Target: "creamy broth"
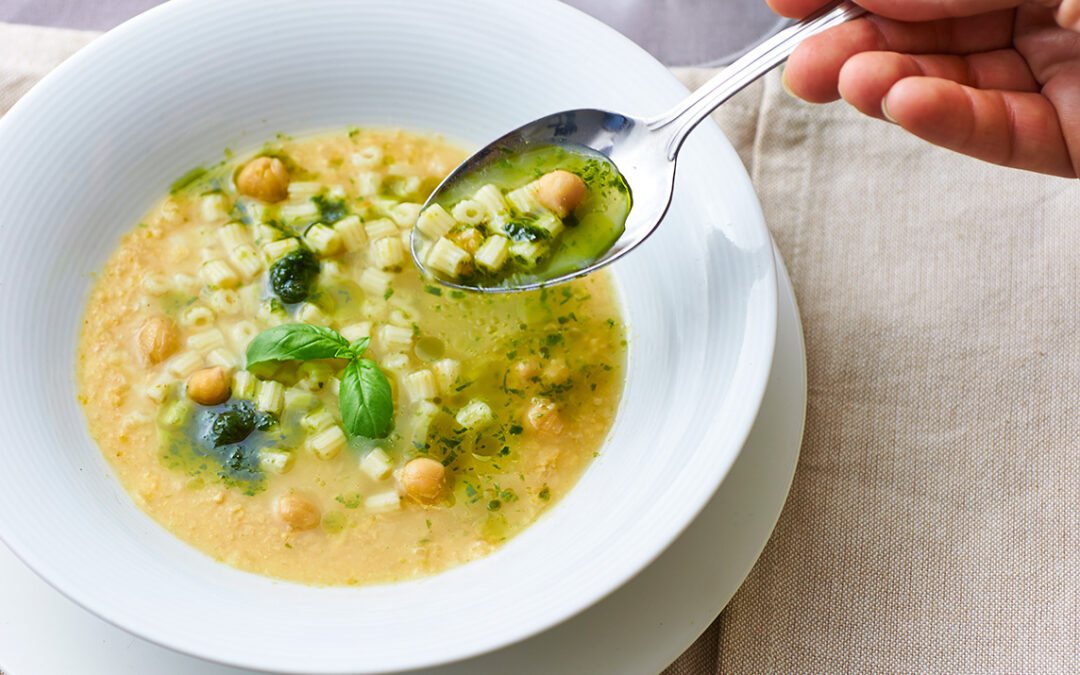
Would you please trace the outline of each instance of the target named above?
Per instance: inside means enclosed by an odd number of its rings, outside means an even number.
[[[249,571],[310,584],[366,584],[415,578],[485,555],[532,522],[571,488],[604,441],[615,415],[622,384],[626,342],[611,280],[603,273],[552,289],[511,296],[473,295],[440,287],[420,277],[408,257],[407,240],[419,208],[437,182],[464,157],[461,151],[434,138],[394,131],[354,130],[299,140],[280,138],[258,153],[268,171],[288,170],[288,184],[245,186],[248,158],[189,173],[124,239],[93,287],[78,350],[78,388],[92,435],[135,502],[171,532],[219,560]],[[394,413],[385,439],[350,434],[340,408],[344,359],[285,361],[246,369],[245,354],[256,335],[275,326],[300,324],[329,327],[351,342],[370,337],[365,355],[389,380]],[[299,249],[311,251],[319,266],[308,293],[298,302],[271,283],[270,266]],[[238,439],[209,436],[223,411],[255,411],[263,425]],[[441,481],[430,494],[411,489],[409,465],[422,458]]]

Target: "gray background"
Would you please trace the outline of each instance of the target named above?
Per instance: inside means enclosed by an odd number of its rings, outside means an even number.
[[[575,6],[600,19],[634,40],[667,65],[719,65],[776,27],[778,19],[766,6],[764,0],[568,0],[568,4]],[[157,4],[161,0],[0,0],[0,21],[95,30],[106,30]]]

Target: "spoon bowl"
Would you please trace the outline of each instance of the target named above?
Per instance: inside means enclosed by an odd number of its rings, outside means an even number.
[[[440,283],[453,288],[491,293],[505,293],[532,290],[571,280],[589,273],[614,261],[644,241],[658,226],[669,206],[674,183],[675,159],[656,161],[664,152],[662,136],[650,131],[647,120],[596,109],[580,109],[555,113],[533,121],[497,139],[464,161],[436,187],[424,208],[433,203],[437,196],[458,183],[462,178],[506,157],[507,152],[516,153],[538,146],[553,145],[600,153],[613,162],[631,188],[633,205],[627,216],[623,234],[600,258],[586,267],[539,282],[512,286],[470,286],[436,276]],[[424,240],[414,229],[410,247],[415,264],[424,270],[420,250]]]
[[[668,112],[653,118],[632,117],[621,113],[588,108],[557,112],[530,122],[498,138],[468,158],[444,179],[430,195],[422,210],[456,187],[462,180],[507,155],[546,145],[563,146],[587,153],[599,153],[612,162],[622,175],[630,190],[632,203],[621,235],[604,253],[587,265],[544,280],[516,285],[485,286],[464,284],[432,273],[425,268],[422,252],[425,240],[414,227],[410,242],[411,253],[417,268],[443,285],[458,289],[488,293],[506,293],[533,290],[569,281],[592,272],[617,260],[647,239],[658,226],[668,210],[673,192],[677,155],[688,134],[718,106],[786,59],[803,40],[864,14],[865,10],[847,0],[838,0],[759,44]]]

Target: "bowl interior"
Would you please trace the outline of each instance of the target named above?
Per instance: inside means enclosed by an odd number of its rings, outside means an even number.
[[[208,659],[273,671],[374,672],[426,666],[478,654],[526,637],[567,618],[621,585],[663,550],[706,503],[739,451],[756,413],[773,356],[777,291],[769,239],[749,180],[730,146],[711,122],[696,131],[680,157],[674,203],[665,223],[645,245],[614,267],[630,327],[630,366],[619,417],[604,449],[574,490],[533,527],[487,558],[422,581],[365,588],[311,588],[254,576],[228,568],[179,542],[134,506],[89,437],[75,394],[73,356],[89,287],[119,239],[187,168],[220,158],[225,147],[243,152],[271,136],[366,125],[432,131],[473,146],[544,113],[587,106],[651,115],[676,102],[686,91],[663,67],[627,40],[577,11],[551,1],[459,0],[308,0],[302,3],[279,0],[174,0],[103,37],[58,69],[0,121],[0,242],[9,262],[0,268],[6,315],[0,327],[0,369],[14,385],[0,390],[0,422],[6,430],[5,470],[0,473],[0,537],[47,581],[92,611],[142,637]]]

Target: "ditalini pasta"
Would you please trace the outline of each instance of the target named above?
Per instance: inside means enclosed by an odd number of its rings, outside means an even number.
[[[415,226],[422,243],[417,249],[425,268],[441,279],[470,287],[516,286],[542,283],[589,265],[609,249],[621,233],[630,207],[630,191],[613,163],[598,154],[557,146],[545,146],[516,154],[508,150],[507,156],[468,175],[420,213]]]
[[[568,491],[602,444],[614,417],[622,384],[625,339],[614,291],[604,273],[543,292],[493,298],[444,288],[420,276],[407,247],[413,228],[432,236],[428,263],[454,275],[546,264],[561,237],[586,223],[546,205],[527,180],[507,191],[489,180],[451,204],[420,211],[432,188],[462,159],[462,152],[434,139],[395,131],[353,130],[301,140],[279,138],[253,155],[231,158],[211,169],[189,172],[120,244],[93,288],[79,345],[79,392],[92,434],[136,503],[169,530],[215,558],[249,571],[307,583],[364,585],[435,573],[485,554],[525,527]],[[267,335],[287,335],[278,345],[290,356],[261,362],[250,350]],[[365,436],[361,414],[384,415],[385,430]],[[538,239],[520,237],[526,224]]]

